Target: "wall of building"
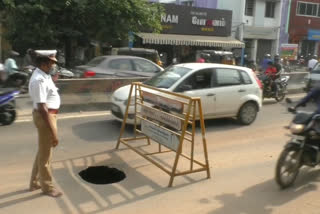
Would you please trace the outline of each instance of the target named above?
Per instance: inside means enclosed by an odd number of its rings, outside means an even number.
[[[280,48],[281,44],[284,44],[289,43],[289,32],[288,32],[290,13],[291,0],[284,0],[282,4],[281,16],[280,29],[279,46],[278,52],[280,52]]]
[[[216,9],[217,7],[218,0],[193,0],[195,8],[196,7],[200,7],[205,8]],[[183,2],[183,0],[148,0],[152,2],[165,3],[169,3],[182,4]]]
[[[316,18],[316,17],[307,16],[303,16],[297,15],[297,6],[299,1],[292,1],[291,8],[291,13],[289,30],[289,34],[291,42],[296,43],[303,39],[306,39],[308,34],[308,30],[311,29],[320,29],[320,17]],[[319,0],[303,0],[303,2],[320,3]]]
[[[217,8],[218,0],[195,0],[195,6],[198,7],[208,8],[215,9]]]
[[[245,0],[236,0],[238,1],[230,0],[219,0],[217,6],[218,9],[231,10],[232,10],[232,36],[240,40],[242,40],[243,31],[244,17],[244,10]]]

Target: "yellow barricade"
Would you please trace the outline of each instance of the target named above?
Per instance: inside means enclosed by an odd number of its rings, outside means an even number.
[[[174,177],[203,171],[207,171],[207,178],[210,178],[210,173],[205,133],[205,127],[200,98],[189,97],[181,94],[175,93],[145,85],[141,83],[134,82],[131,85],[128,102],[116,148],[118,149],[121,143],[134,151],[170,175],[169,188],[173,183]],[[155,142],[159,144],[156,152],[147,152],[133,146],[131,141],[146,140],[149,146],[151,142]],[[133,109],[134,113],[134,136],[130,138],[122,138],[127,124],[129,111]],[[173,165],[169,167],[165,167],[163,163],[157,159],[152,158],[153,155],[163,154],[169,152],[175,152],[175,156]],[[202,145],[200,152],[195,151],[196,125],[196,119],[200,122]],[[188,162],[188,169],[179,170],[178,165],[180,157],[185,158]],[[203,156],[203,161],[195,160],[195,152],[197,157]],[[185,146],[189,148],[189,154],[184,153]],[[184,146],[187,141],[190,144]],[[162,147],[166,147],[165,151]]]

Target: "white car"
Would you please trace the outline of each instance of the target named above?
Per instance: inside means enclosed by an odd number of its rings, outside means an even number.
[[[262,87],[261,83],[257,78],[252,70],[248,68],[228,65],[207,63],[188,63],[184,64],[180,64],[169,67],[163,72],[159,73],[150,79],[144,82],[144,84],[174,92],[180,93],[192,97],[201,97],[204,118],[207,119],[233,117],[237,118],[241,124],[248,125],[252,123],[256,118],[258,112],[262,106]],[[111,112],[117,120],[122,121],[125,113],[130,88],[130,84],[120,88],[115,91],[112,96],[112,103]],[[129,102],[132,104],[129,108],[127,123],[134,124],[134,102]]]

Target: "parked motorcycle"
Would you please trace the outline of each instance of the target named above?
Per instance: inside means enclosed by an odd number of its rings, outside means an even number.
[[[272,81],[270,77],[264,74],[262,75],[260,75],[259,78],[261,81],[263,85],[263,98],[273,98],[277,101],[279,102],[283,100],[285,98],[287,91],[288,80],[291,78],[288,76],[281,76],[275,80],[273,84],[271,86],[270,81]],[[276,86],[276,90],[275,88]]]
[[[316,167],[320,162],[320,150],[319,146],[320,134],[320,114],[296,111],[292,107],[288,107],[288,111],[295,114],[295,116],[289,127],[292,136],[289,142],[286,144],[284,149],[281,153],[276,165],[275,179],[278,184],[281,188],[287,188],[293,184],[298,174],[301,167],[303,166]],[[286,99],[287,103],[291,103],[291,99]]]
[[[15,121],[16,117],[15,103],[15,99],[19,94],[20,93],[18,90],[10,88],[0,88],[0,124],[5,125],[9,125]]]

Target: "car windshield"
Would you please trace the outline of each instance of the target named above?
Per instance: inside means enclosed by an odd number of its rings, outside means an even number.
[[[95,58],[94,58],[86,64],[88,66],[95,67],[99,65],[100,64],[102,64],[100,63],[106,59],[106,57],[97,57]]]
[[[192,69],[184,67],[178,66],[172,66],[170,67],[169,67],[162,72],[158,74],[152,78],[144,82],[144,84],[155,87],[159,88],[163,88],[167,89],[169,88]]]
[[[320,74],[320,63],[317,63],[311,72],[311,74]]]

